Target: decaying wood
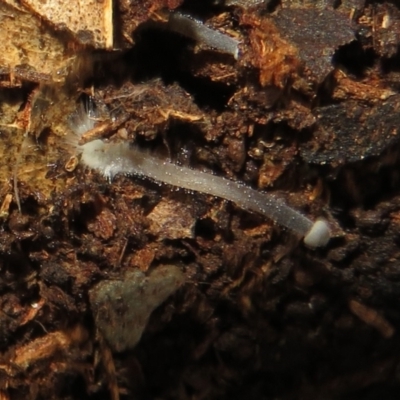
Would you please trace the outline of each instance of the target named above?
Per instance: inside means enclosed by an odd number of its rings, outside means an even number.
[[[98,1],[92,0],[76,1],[71,3],[67,3],[63,1],[53,0],[44,2],[32,0],[21,0],[21,2],[28,10],[37,15],[54,27],[55,30],[62,30],[67,29],[80,43],[98,48],[108,49],[112,49],[113,45],[113,0],[107,0]]]
[[[3,0],[0,5],[3,39],[0,44],[0,180],[0,398],[9,400],[64,399],[344,399],[395,399],[399,394],[400,202],[400,70],[400,9],[396,2],[354,0],[210,1],[205,2],[172,0],[74,2]],[[79,145],[101,138],[111,143],[126,141],[159,158],[235,180],[272,193],[311,218],[326,217],[333,235],[326,249],[308,250],[295,235],[260,216],[251,214],[225,201],[198,193],[191,193],[134,176],[116,176],[112,182],[80,164]],[[238,59],[168,29],[169,12],[179,11],[212,29],[239,40]],[[102,116],[75,142],[71,139],[84,121],[72,117],[84,112],[89,97]]]

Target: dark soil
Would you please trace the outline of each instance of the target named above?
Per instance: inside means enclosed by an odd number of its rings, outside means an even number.
[[[0,148],[2,155],[0,198],[0,399],[144,399],[186,400],[193,399],[284,399],[397,399],[400,388],[400,12],[397,1],[245,1],[120,1],[115,4],[117,52],[83,50],[92,66],[83,79],[54,88],[22,79],[18,87],[2,87]],[[71,114],[90,97],[104,117],[96,135],[109,140],[126,140],[164,159],[241,182],[283,198],[286,203],[312,219],[327,218],[333,237],[324,249],[309,250],[294,233],[222,199],[186,191],[133,176],[117,176],[112,182],[79,164],[79,158],[62,137],[71,126]],[[164,19],[176,8],[206,22],[207,26],[238,38],[241,50],[238,59],[169,31]],[[28,114],[30,136],[11,125]],[[18,188],[20,211],[14,185]]]

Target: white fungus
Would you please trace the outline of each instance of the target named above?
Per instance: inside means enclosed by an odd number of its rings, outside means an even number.
[[[89,168],[94,169],[109,180],[118,174],[140,176],[188,190],[195,191],[222,198],[232,202],[242,209],[258,213],[267,217],[279,224],[291,230],[298,235],[305,238],[304,243],[311,248],[325,246],[330,238],[330,231],[327,222],[320,219],[314,222],[297,211],[287,205],[280,199],[273,195],[258,191],[238,182],[197,170],[175,164],[156,157],[126,142],[120,143],[107,143],[98,139],[82,145],[78,144],[80,135],[84,133],[84,129],[91,129],[96,124],[92,112],[84,113],[80,110],[75,117],[74,126],[75,134],[75,144],[77,151],[81,153],[81,163]],[[79,118],[83,120],[79,124]]]
[[[200,43],[225,53],[231,54],[237,60],[239,56],[239,41],[236,39],[228,35],[206,26],[204,23],[191,17],[178,12],[175,12],[170,14],[168,22],[168,27],[170,30],[192,39]]]
[[[310,230],[306,235],[304,239],[304,242],[308,247],[313,248],[322,247],[326,245],[329,241],[330,237],[330,231],[328,223],[324,219],[320,219],[315,222]]]

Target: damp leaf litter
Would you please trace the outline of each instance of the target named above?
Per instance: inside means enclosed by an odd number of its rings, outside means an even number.
[[[89,293],[91,303],[97,327],[102,333],[114,351],[121,352],[125,350],[134,348],[139,341],[146,326],[151,313],[182,285],[185,279],[184,275],[178,267],[165,265],[157,268],[147,276],[139,270],[128,271],[123,280],[116,281],[110,280],[103,281],[96,285]]]
[[[0,383],[0,396],[10,399],[179,398],[244,398],[341,397],[364,390],[368,382],[388,383],[399,353],[395,345],[399,327],[395,300],[398,296],[397,280],[399,185],[398,74],[394,52],[398,42],[393,32],[400,18],[396,5],[376,2],[343,2],[332,7],[327,2],[261,1],[230,1],[204,2],[172,0],[77,2],[72,6],[59,1],[9,0],[0,3],[0,18],[16,38],[0,45],[0,149],[4,161],[0,167],[0,365],[6,384]],[[314,371],[324,370],[323,379]]]

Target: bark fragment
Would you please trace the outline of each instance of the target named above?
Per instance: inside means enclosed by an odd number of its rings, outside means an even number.
[[[316,140],[313,146],[305,145],[300,154],[309,162],[322,164],[333,163],[337,165],[347,162],[353,162],[381,154],[384,150],[399,142],[399,118],[400,100],[399,96],[393,96],[375,106],[369,107],[353,101],[315,109],[317,121],[314,133]]]

